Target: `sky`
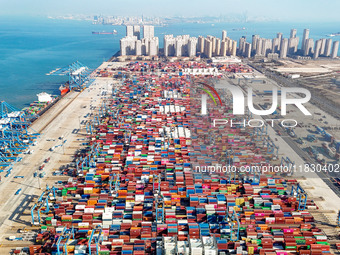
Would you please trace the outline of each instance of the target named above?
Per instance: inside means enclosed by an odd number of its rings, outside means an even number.
[[[111,15],[134,16],[143,14],[147,16],[215,16],[233,14],[247,14],[248,18],[257,17],[263,17],[268,19],[284,21],[331,22],[340,22],[340,17],[339,13],[340,5],[340,0],[239,0],[136,0],[38,0],[0,0],[0,16],[16,16],[20,15],[25,16],[49,16],[76,14],[94,15],[98,14]]]

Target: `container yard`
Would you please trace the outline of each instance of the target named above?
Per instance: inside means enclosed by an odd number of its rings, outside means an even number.
[[[340,246],[339,232],[336,228],[339,220],[340,199],[321,179],[313,178],[316,196],[310,192],[310,180],[301,176],[296,177],[289,172],[283,173],[272,171],[240,171],[255,166],[273,166],[291,168],[302,159],[292,150],[282,148],[289,147],[282,138],[276,141],[275,129],[267,126],[260,128],[246,128],[239,126],[212,126],[212,119],[226,119],[239,122],[240,118],[232,114],[232,98],[223,90],[223,86],[234,73],[253,73],[252,68],[242,64],[225,65],[223,63],[183,62],[156,62],[104,63],[96,72],[97,78],[90,87],[79,93],[70,93],[57,104],[51,117],[34,124],[44,133],[37,140],[41,153],[23,157],[24,164],[15,173],[16,177],[31,175],[27,184],[37,185],[32,172],[42,174],[41,189],[31,187],[29,191],[16,185],[12,197],[22,194],[35,194],[30,199],[20,204],[1,203],[2,209],[9,207],[14,212],[18,206],[26,209],[17,213],[15,220],[10,217],[3,220],[0,253],[32,254],[194,254],[283,255],[294,254],[309,255],[338,254]],[[215,87],[222,102],[218,103],[217,97],[207,100],[208,115],[201,115],[201,102],[205,89]],[[236,171],[217,171],[224,166],[233,167]],[[247,113],[244,118],[248,119],[252,116]]]

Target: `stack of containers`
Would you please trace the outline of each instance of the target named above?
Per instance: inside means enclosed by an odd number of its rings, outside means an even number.
[[[327,251],[328,243],[321,230],[313,228],[309,224],[314,218],[307,212],[296,211],[297,205],[296,198],[287,195],[287,183],[279,176],[261,174],[259,183],[253,184],[242,179],[233,179],[224,173],[216,173],[208,174],[190,171],[195,162],[204,164],[215,164],[219,155],[224,163],[231,161],[238,166],[262,162],[266,157],[266,150],[254,142],[260,136],[248,134],[243,128],[214,129],[210,132],[203,118],[196,118],[199,114],[199,109],[190,105],[190,83],[185,76],[179,76],[177,63],[130,63],[126,69],[136,71],[134,80],[125,79],[115,98],[110,101],[111,113],[120,111],[117,117],[113,114],[101,119],[98,129],[91,137],[87,153],[75,155],[78,159],[91,156],[91,146],[95,144],[99,145],[95,165],[78,166],[81,170],[73,172],[78,176],[66,182],[64,186],[57,191],[57,198],[51,213],[45,223],[54,228],[64,226],[68,228],[75,227],[76,246],[70,243],[68,248],[82,254],[87,248],[89,231],[98,225],[102,226],[104,239],[100,243],[100,254],[149,254],[155,249],[171,255],[177,249],[190,250],[191,254],[214,254],[234,249],[239,254],[269,254],[278,249],[282,255],[291,252],[298,252],[302,254],[305,249],[312,247],[313,252]],[[240,237],[241,241],[234,242],[228,241],[232,230],[226,215],[232,211],[236,212],[241,224]],[[209,66],[210,64],[184,62],[182,67],[199,66]],[[156,67],[161,69],[159,76],[144,74]],[[156,223],[156,208],[162,217],[164,208],[164,223],[161,216]],[[233,150],[233,154],[230,158],[225,157],[226,150]],[[226,111],[212,108],[215,116]],[[215,139],[215,146],[205,142],[211,137]],[[187,127],[190,121],[194,127],[189,131]],[[124,140],[131,133],[129,141],[126,145]],[[221,65],[218,70],[225,70],[227,66]],[[39,242],[44,243],[45,239],[39,237]],[[44,232],[48,231],[52,235],[52,231],[41,228]],[[202,137],[191,140],[191,135],[197,137]],[[310,206],[316,206],[309,200]],[[115,191],[116,182],[119,190]]]

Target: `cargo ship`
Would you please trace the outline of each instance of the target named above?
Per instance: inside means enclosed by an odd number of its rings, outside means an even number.
[[[340,32],[336,32],[338,33],[334,33],[327,35],[329,37],[340,36]]]
[[[113,30],[112,32],[101,31],[101,32],[92,31],[92,34],[118,34],[117,30]]]
[[[59,88],[61,96],[63,96],[69,92],[70,91],[69,86],[68,84],[63,84],[65,85],[61,85]]]

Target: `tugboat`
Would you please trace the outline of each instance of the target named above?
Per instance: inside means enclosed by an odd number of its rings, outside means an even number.
[[[68,84],[64,84],[66,85],[61,85],[59,88],[61,95],[62,96],[63,96],[69,92],[70,90]]]

